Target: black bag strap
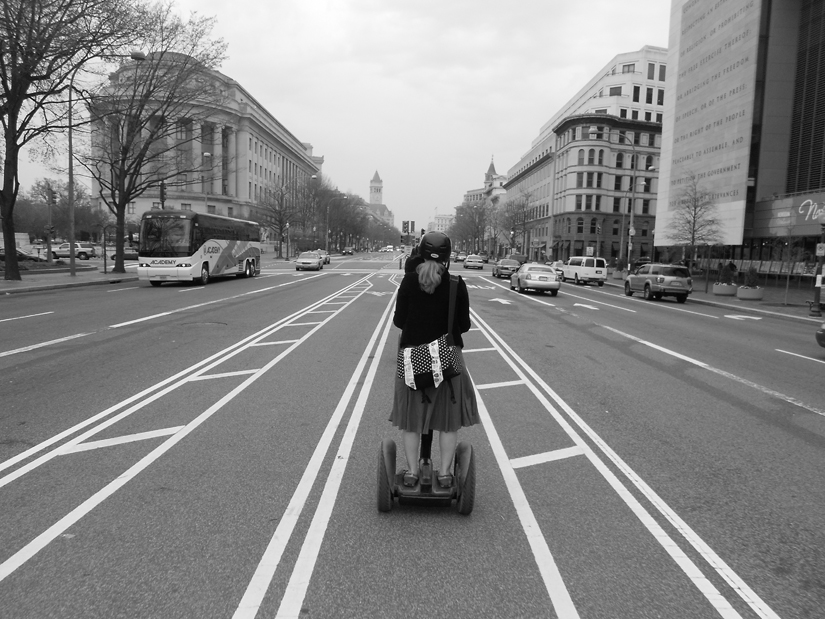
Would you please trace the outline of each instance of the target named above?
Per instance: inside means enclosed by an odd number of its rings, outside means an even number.
[[[448,309],[448,322],[447,341],[450,346],[454,345],[453,328],[454,324],[455,306],[459,278],[458,275],[450,274],[449,306]]]

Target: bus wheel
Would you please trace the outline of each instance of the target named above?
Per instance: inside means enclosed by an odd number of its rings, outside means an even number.
[[[200,283],[204,286],[208,284],[210,278],[209,273],[209,269],[208,264],[204,264],[201,271],[201,275],[199,279]]]
[[[254,263],[250,261],[247,265],[247,277],[252,278],[255,276],[255,270]]]

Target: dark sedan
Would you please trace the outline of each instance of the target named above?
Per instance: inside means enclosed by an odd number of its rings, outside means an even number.
[[[516,260],[504,258],[495,263],[492,270],[492,276],[499,278],[508,278],[519,269],[520,263]]]

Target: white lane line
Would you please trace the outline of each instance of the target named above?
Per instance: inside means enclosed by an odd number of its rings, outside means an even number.
[[[539,525],[531,508],[513,467],[507,455],[484,402],[477,390],[476,395],[480,417],[496,460],[532,551],[557,617],[561,619],[571,619],[579,616]]]
[[[257,372],[231,390],[180,430],[158,446],[114,480],[102,488],[0,564],[0,583],[2,581],[95,508],[129,482],[236,397],[283,359],[321,328],[321,324],[307,332],[300,340],[282,352],[266,364]],[[17,469],[8,479],[23,469]],[[75,445],[81,441],[75,438]],[[102,426],[113,421],[111,419]]]
[[[106,447],[155,438],[172,435],[183,429],[184,426],[175,427],[162,429],[102,440],[81,443],[57,450],[58,455],[64,455]]]
[[[136,286],[133,286],[129,288],[113,289],[104,291],[108,293],[112,292],[114,292],[129,291],[136,290],[140,287]]]
[[[358,384],[358,378],[362,375],[376,340],[395,302],[394,296],[390,300],[359,361],[346,388],[319,441],[280,521],[264,552],[244,594],[234,614],[232,619],[250,619],[256,616],[288,543],[311,491],[338,427]]]
[[[516,380],[496,383],[492,383],[481,385],[476,385],[476,389],[479,390],[491,389],[510,386],[521,385],[525,384],[525,381],[522,379]]]
[[[825,364],[825,360],[810,357],[796,353],[779,349],[774,349],[778,352],[805,359],[807,360]]]
[[[52,311],[48,311],[50,312],[45,312],[34,314],[21,316],[12,318],[0,319],[0,322],[4,322],[23,319],[28,318],[42,316],[51,314],[55,313]]]
[[[260,293],[271,291],[295,283],[295,279],[276,285],[245,292],[240,294],[180,308],[144,317],[121,323],[110,325],[109,328],[114,329],[123,327],[174,314],[215,304],[233,300]],[[319,276],[317,274],[300,281],[305,281]]]
[[[4,357],[25,352],[27,352],[41,348],[61,343],[90,335],[92,333],[81,333],[45,342],[9,351],[0,352],[0,357]]]
[[[322,322],[303,322],[301,323],[291,323],[287,326],[295,327],[300,326],[312,326],[320,324],[322,324]]]
[[[189,292],[202,290],[206,287],[204,286],[200,286],[196,287],[190,287],[177,291],[180,293],[187,293]]]
[[[194,376],[190,378],[190,382],[223,378],[245,375],[255,374],[260,369],[250,369],[248,370],[242,370],[230,372],[221,373],[217,374],[202,375]]]
[[[463,354],[479,352],[497,351],[494,347],[490,347],[488,348],[464,349],[462,351]]]
[[[554,406],[545,398],[536,385],[546,392],[622,472],[627,478],[700,554],[707,563],[764,619],[780,619],[717,554],[645,483],[584,421],[528,364],[471,309],[472,316],[489,331],[489,335],[512,357],[502,356],[515,372],[524,375],[515,362],[535,381],[527,385],[553,418],[575,443],[584,449],[588,459],[642,523],[722,617],[729,619],[742,619],[738,613],[633,495],[593,451]]]
[[[333,313],[337,311],[338,310],[318,310],[316,311],[308,312],[308,314],[314,314],[329,313]]]
[[[386,321],[382,335],[374,354],[362,387],[335,457],[315,513],[278,609],[276,618],[299,618],[309,584],[348,462],[356,434],[371,391],[379,363],[393,323],[388,317],[390,308],[394,307],[393,301],[388,307],[379,324],[379,328]],[[371,340],[369,349],[373,348]]]
[[[292,339],[288,340],[282,340],[270,342],[258,342],[251,345],[252,347],[263,346],[279,345],[286,344],[290,344],[299,341],[296,339]]]
[[[72,440],[72,444],[78,443],[157,400],[183,385],[188,383],[193,373],[204,373],[218,366],[239,353],[256,340],[270,336],[289,321],[297,318],[308,309],[319,307],[327,300],[335,297],[337,292],[283,318],[236,343],[136,394],[20,453],[0,463],[0,471],[7,469],[93,424],[105,419],[114,413],[118,414]],[[50,460],[55,455],[53,450],[24,465],[0,479],[0,488],[8,484]],[[304,338],[315,331],[311,330]],[[293,342],[302,341],[297,339]]]
[[[825,411],[803,402],[795,398],[756,383],[687,356],[626,333],[605,325],[601,325],[605,328],[617,334],[654,349],[734,381],[757,390],[767,395],[772,396],[804,409],[815,414],[825,417]]]
[[[527,467],[558,460],[564,459],[575,456],[585,454],[584,450],[579,446],[575,446],[567,448],[559,449],[554,451],[517,458],[510,460],[511,465],[514,469]]]

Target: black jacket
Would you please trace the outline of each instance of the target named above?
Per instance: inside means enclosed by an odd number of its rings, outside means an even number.
[[[420,289],[415,267],[424,260],[419,257],[408,259],[405,269],[405,275],[399,288],[393,323],[402,330],[400,347],[416,346],[430,342],[447,333],[447,322],[449,303],[449,271],[444,272],[441,283],[431,295]],[[463,340],[461,334],[468,331],[471,326],[469,311],[469,297],[466,284],[459,275],[456,299],[453,332],[455,344],[463,349]]]

